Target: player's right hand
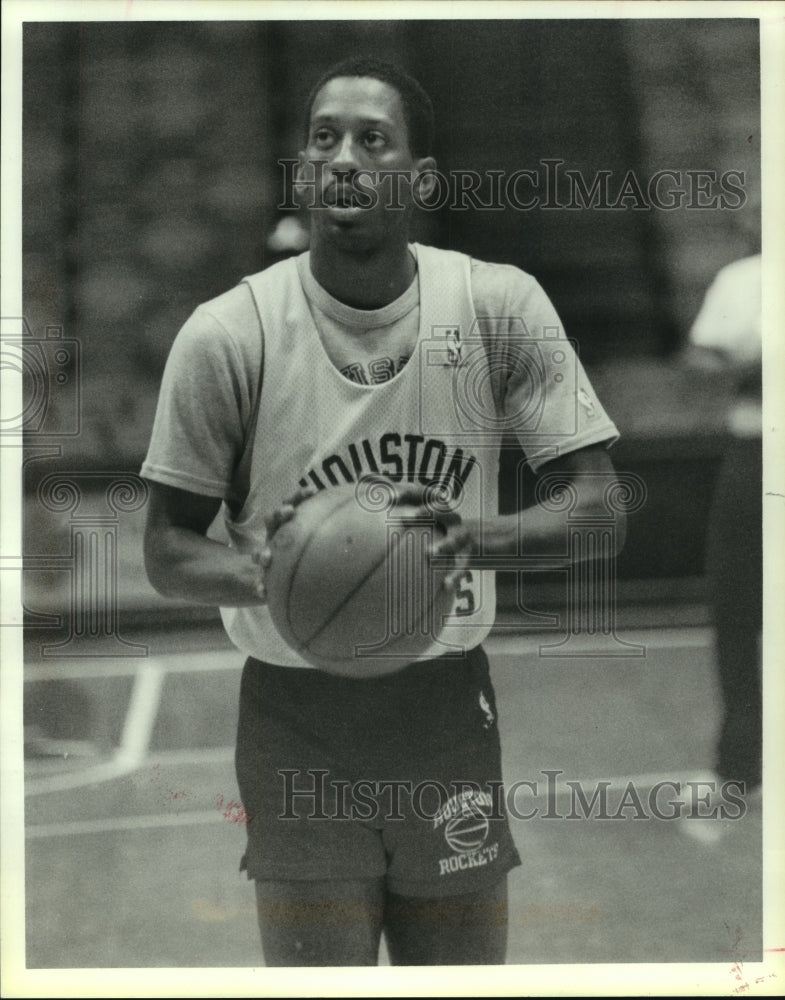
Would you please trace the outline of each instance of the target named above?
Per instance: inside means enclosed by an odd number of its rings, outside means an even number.
[[[272,560],[272,552],[270,546],[270,542],[275,533],[281,526],[294,517],[297,507],[306,500],[315,494],[316,490],[312,487],[301,488],[291,497],[285,500],[269,515],[264,520],[266,531],[266,538],[264,546],[253,553],[253,561],[259,570],[255,589],[261,602],[266,603],[265,573]]]
[[[299,489],[293,496],[283,501],[280,506],[264,519],[268,543],[281,525],[292,519],[298,506],[307,499],[314,495],[316,491],[314,487],[305,487]]]
[[[256,577],[254,581],[254,588],[258,598],[261,603],[267,603],[267,593],[265,583],[265,572],[271,561],[271,551],[266,545],[263,549],[257,550],[252,553],[252,559],[256,569]]]

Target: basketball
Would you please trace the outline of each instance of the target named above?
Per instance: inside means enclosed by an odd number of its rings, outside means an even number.
[[[452,605],[452,595],[441,587],[446,572],[431,570],[428,557],[437,528],[432,516],[415,517],[416,507],[393,507],[394,490],[388,482],[366,481],[325,490],[299,504],[292,519],[279,527],[269,543],[272,559],[266,573],[267,602],[273,622],[285,642],[308,662],[330,673],[355,677],[375,677],[394,672],[431,651]]]

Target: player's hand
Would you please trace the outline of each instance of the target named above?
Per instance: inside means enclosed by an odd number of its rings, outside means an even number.
[[[433,493],[433,486],[424,486],[406,482],[396,482],[384,480],[395,493],[394,506],[399,507],[409,506],[415,508],[414,517],[420,517],[435,518],[437,524],[444,527],[460,522],[460,516],[449,509],[438,491]]]
[[[479,541],[478,522],[469,520],[464,522],[457,513],[451,512],[444,515],[436,515],[438,533],[432,552],[432,559],[441,560],[449,558],[452,562],[442,583],[443,590],[454,591],[460,578],[470,563],[471,557],[479,552]]]
[[[257,550],[252,553],[252,559],[256,569],[256,574],[254,582],[254,588],[259,601],[263,604],[267,602],[267,594],[265,582],[265,573],[270,564],[272,556],[269,547],[265,547]]]
[[[268,516],[264,520],[266,531],[266,535],[268,543],[280,526],[293,518],[297,507],[303,502],[315,494],[316,490],[312,487],[299,488],[294,495],[286,500]]]
[[[452,564],[448,569],[442,585],[445,590],[451,591],[455,589],[472,556],[479,551],[479,533],[477,521],[464,521],[458,513],[447,508],[438,502],[438,495],[429,497],[428,488],[409,483],[395,483],[396,498],[395,507],[410,506],[414,508],[412,516],[434,519],[436,531],[434,545],[431,551],[431,559],[449,560]]]
[[[280,506],[264,519],[266,530],[266,540],[264,546],[253,553],[252,558],[258,572],[255,587],[257,595],[262,603],[266,603],[265,573],[272,560],[272,554],[270,543],[276,531],[284,524],[293,518],[297,507],[316,492],[313,487],[301,488],[291,497],[283,501]]]
[[[390,502],[392,507],[413,507],[419,509],[423,508],[425,487],[407,482],[399,482],[380,475],[365,476],[363,483],[381,483],[385,489],[390,491]]]

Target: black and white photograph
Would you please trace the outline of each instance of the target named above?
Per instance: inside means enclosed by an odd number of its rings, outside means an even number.
[[[5,996],[561,995],[780,995],[785,974],[782,898],[783,540],[783,159],[785,3],[275,3],[33,2],[3,7],[2,458],[2,959]]]

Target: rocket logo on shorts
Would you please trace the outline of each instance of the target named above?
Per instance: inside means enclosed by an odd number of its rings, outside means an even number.
[[[489,818],[493,803],[489,793],[478,790],[467,790],[448,799],[433,819],[434,829],[443,827],[446,844],[453,852],[451,856],[439,859],[438,863],[440,876],[485,866],[496,859],[499,851],[498,843],[487,844],[490,828]]]

